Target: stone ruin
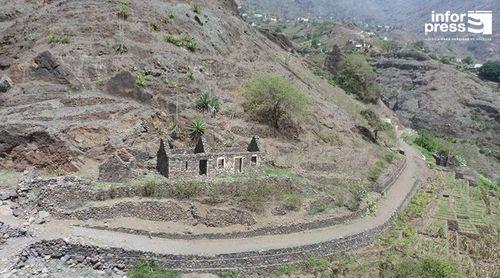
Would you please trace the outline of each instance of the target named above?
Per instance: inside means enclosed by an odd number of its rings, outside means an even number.
[[[238,173],[251,172],[259,169],[262,164],[263,153],[258,136],[253,136],[246,149],[242,148],[236,148],[212,149],[208,147],[203,137],[200,137],[194,148],[174,148],[168,143],[166,147],[164,140],[160,140],[160,145],[157,154],[157,164],[156,169],[162,175],[168,178],[206,176],[211,176],[226,173]]]

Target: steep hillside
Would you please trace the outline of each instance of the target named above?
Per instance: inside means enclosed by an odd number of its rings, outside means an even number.
[[[111,157],[118,156],[121,162],[134,170],[130,175],[139,174],[154,167],[159,137],[168,135],[172,123],[177,123],[180,129],[175,145],[184,146],[193,144],[188,136],[191,120],[202,117],[207,123],[207,139],[210,145],[219,146],[239,145],[247,142],[252,134],[260,135],[272,162],[279,166],[291,167],[296,171],[319,168],[331,175],[341,175],[356,165],[371,164],[385,149],[375,144],[365,144],[354,126],[367,124],[357,113],[365,108],[342,92],[310,73],[300,58],[285,51],[238,18],[236,3],[229,1],[196,1],[201,10],[195,10],[187,1],[130,1],[122,8],[119,1],[64,1],[12,1],[3,6],[2,29],[0,43],[0,75],[12,86],[0,94],[0,154],[2,167],[23,170],[32,166],[57,174],[78,172],[84,176],[97,178],[99,165]],[[254,75],[267,72],[285,76],[294,84],[314,98],[310,116],[297,129],[281,131],[255,121],[246,114],[242,107],[242,85]],[[222,104],[220,113],[213,117],[196,109],[195,100],[203,92],[218,96]],[[165,41],[167,35],[179,37],[190,37],[195,44],[190,48]],[[356,175],[366,175],[367,168]],[[120,9],[126,10],[119,16]]]

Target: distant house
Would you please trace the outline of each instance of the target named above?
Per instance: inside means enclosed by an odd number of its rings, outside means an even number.
[[[483,66],[483,64],[472,64],[467,67],[471,70],[477,70]]]
[[[260,145],[259,137],[253,136],[246,148],[229,148],[213,150],[207,146],[203,137],[200,138],[194,148],[172,148],[168,143],[166,147],[164,140],[160,140],[160,145],[157,154],[157,164],[156,169],[162,175],[168,178],[206,176],[210,176],[225,173],[239,173],[255,171],[262,165],[263,151]]]

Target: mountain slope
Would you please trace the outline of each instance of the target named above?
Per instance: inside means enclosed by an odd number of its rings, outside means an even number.
[[[293,168],[297,171],[320,167],[338,170],[333,174],[340,175],[352,166],[373,162],[384,149],[374,144],[363,144],[360,135],[351,130],[357,125],[366,124],[358,114],[363,106],[311,73],[303,64],[301,59],[288,53],[242,21],[237,15],[236,4],[231,1],[198,1],[203,10],[197,14],[185,1],[128,1],[126,18],[117,15],[121,5],[114,1],[72,1],[64,0],[45,3],[14,1],[4,8],[11,16],[2,22],[2,32],[0,41],[1,63],[1,75],[11,80],[12,88],[0,96],[2,122],[0,126],[1,166],[21,170],[32,166],[59,174],[77,171],[84,176],[97,177],[99,165],[115,155],[127,165],[135,169],[131,176],[153,168],[160,132],[168,131],[169,123],[178,121],[180,139],[173,143],[181,146],[191,144],[188,136],[190,120],[201,116],[208,124],[207,137],[209,144],[221,146],[246,143],[253,133],[261,136],[272,161],[276,164]],[[280,132],[266,125],[253,121],[242,109],[242,84],[257,73],[277,73],[288,78],[291,82],[313,97],[314,103],[310,117],[299,128],[303,131]],[[197,110],[194,101],[203,91],[219,97],[222,103],[221,112],[214,118]],[[194,51],[164,41],[167,34],[192,37],[196,43]],[[52,35],[68,35],[69,43],[57,43]],[[116,47],[122,43],[128,51],[120,54]]]

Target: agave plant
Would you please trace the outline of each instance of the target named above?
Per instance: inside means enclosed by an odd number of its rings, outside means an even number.
[[[206,130],[206,126],[205,122],[201,119],[199,118],[197,118],[193,120],[190,127],[191,136],[195,138],[202,136],[205,132]]]
[[[214,114],[219,111],[220,107],[220,103],[219,99],[215,96],[211,96],[211,95],[207,93],[202,93],[204,94],[200,95],[196,101],[196,107],[201,110],[206,111],[210,111]]]

